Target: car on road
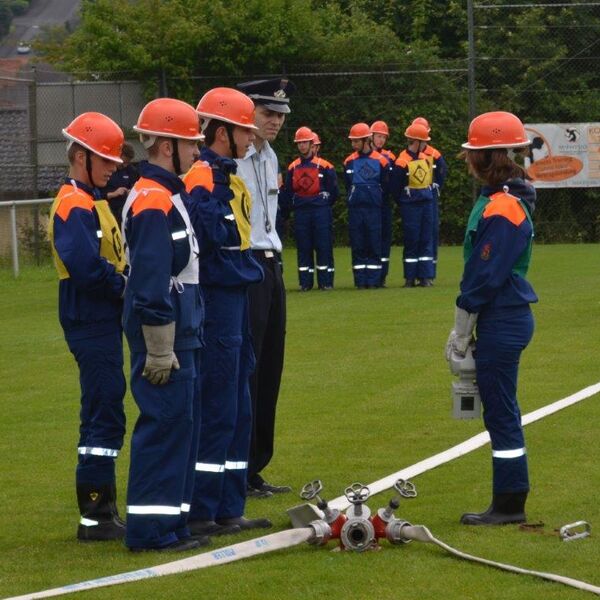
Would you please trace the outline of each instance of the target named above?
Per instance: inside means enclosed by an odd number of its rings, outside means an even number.
[[[20,54],[29,54],[31,50],[31,46],[27,43],[22,41],[18,43],[17,49],[17,53]]]

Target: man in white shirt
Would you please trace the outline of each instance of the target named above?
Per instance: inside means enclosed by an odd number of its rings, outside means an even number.
[[[268,484],[260,474],[269,463],[273,455],[276,406],[278,397],[284,358],[286,311],[285,289],[278,257],[282,249],[282,244],[275,227],[278,206],[279,170],[277,157],[270,145],[276,138],[289,111],[289,96],[296,87],[284,77],[241,83],[237,87],[251,98],[256,105],[255,118],[255,140],[243,159],[237,159],[238,167],[237,173],[244,181],[252,197],[251,226],[251,245],[254,255],[262,265],[265,275],[264,282],[250,286],[248,292],[249,297],[250,325],[256,359],[256,368],[250,382],[253,410],[253,425],[248,472],[248,496],[264,498],[272,495],[291,491],[291,487]]]

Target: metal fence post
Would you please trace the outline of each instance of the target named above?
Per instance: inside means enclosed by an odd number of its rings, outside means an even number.
[[[13,272],[15,278],[19,276],[19,269],[18,246],[17,234],[16,215],[16,204],[17,203],[13,202],[10,208],[11,234],[12,256],[13,268]]]

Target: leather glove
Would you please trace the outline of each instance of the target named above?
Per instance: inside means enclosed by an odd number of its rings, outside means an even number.
[[[154,385],[163,385],[168,382],[172,369],[178,370],[180,366],[173,350],[175,335],[175,321],[168,324],[156,326],[142,325],[142,331],[147,350],[147,354],[142,376],[148,379],[149,382]]]
[[[449,335],[446,345],[445,352],[446,360],[450,362],[450,358],[453,352],[461,357],[465,356],[467,349],[473,338],[473,333],[478,315],[477,313],[469,313],[457,306],[455,310],[455,324]]]

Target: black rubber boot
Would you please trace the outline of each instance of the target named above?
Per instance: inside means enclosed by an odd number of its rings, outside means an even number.
[[[425,279],[421,279],[419,285],[421,287],[431,287],[433,286],[433,282],[432,280],[428,278],[423,278]]]
[[[196,520],[194,521],[188,521],[187,525],[190,531],[193,536],[216,536],[240,533],[241,529],[238,524],[226,525],[221,525],[212,520]]]
[[[237,525],[241,530],[245,530],[259,528],[268,528],[272,527],[271,521],[265,518],[249,519],[242,516],[235,518],[219,519],[218,518],[216,522],[220,525],[225,526]]]
[[[101,486],[86,484],[77,484],[77,498],[81,517],[77,532],[77,538],[81,541],[105,541],[122,539],[125,534],[125,523],[119,516],[116,504],[116,486],[114,483]]]
[[[415,279],[406,279],[403,287],[408,288],[412,288],[416,287],[416,283]]]
[[[527,492],[522,492],[518,493],[510,493],[494,494],[491,506],[484,513],[467,513],[463,514],[460,520],[460,524],[471,525],[500,525],[516,523],[521,523],[526,521],[525,508],[525,504],[527,496]]]

